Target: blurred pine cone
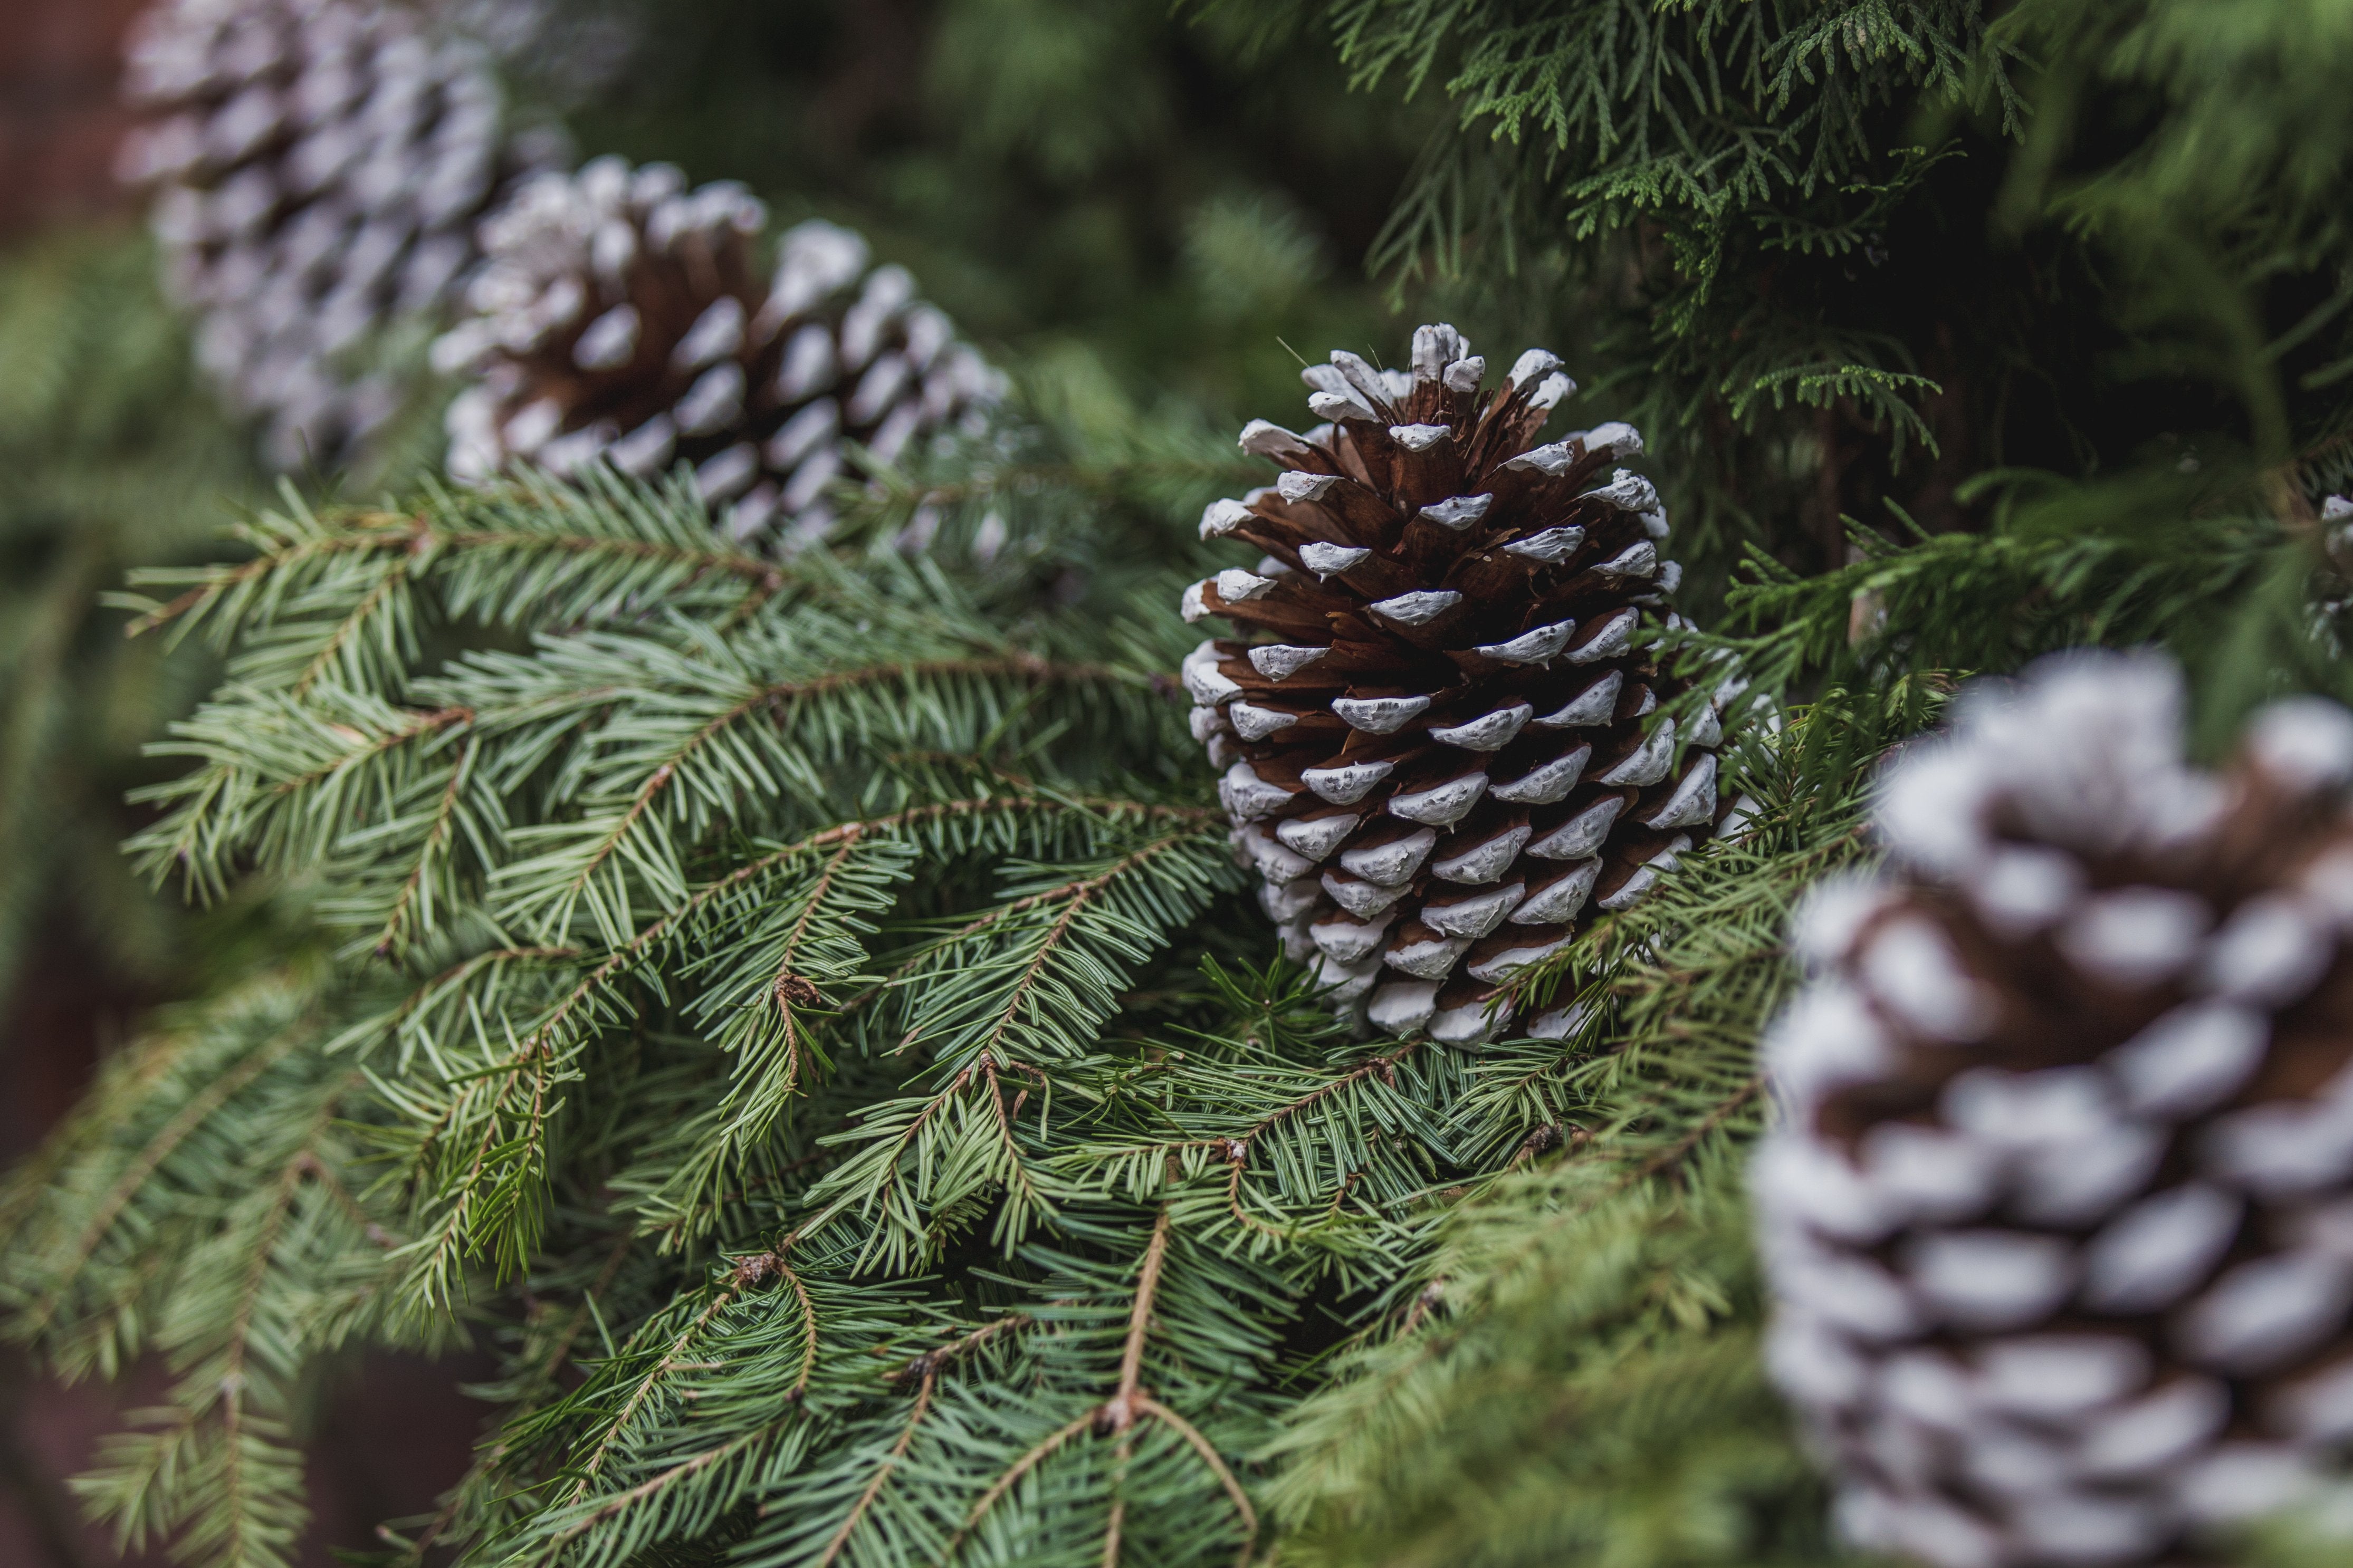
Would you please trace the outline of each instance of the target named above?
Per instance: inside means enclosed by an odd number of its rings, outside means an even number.
[[[1876,820],[1894,869],[1817,892],[1800,922],[1800,948],[1822,973],[1771,1032],[1767,1063],[1785,1113],[1754,1172],[1762,1239],[1779,1302],[1769,1359],[1839,1471],[1846,1525],[1861,1542],[1951,1568],[2174,1563],[2200,1526],[2291,1501],[2313,1464],[2353,1435],[2353,964],[2342,943],[2353,924],[2352,715],[2316,699],[2283,703],[2256,719],[2241,765],[2220,779],[2182,762],[2178,675],[2155,658],[2099,654],[2046,662],[2021,687],[1967,692],[1952,734],[1902,754],[1890,770]]]
[[[1240,445],[1286,469],[1276,485],[1209,506],[1200,530],[1266,551],[1255,570],[1229,569],[1187,591],[1186,618],[1222,616],[1246,637],[1205,642],[1184,663],[1196,733],[1226,773],[1220,794],[1290,948],[1381,1029],[1472,1044],[1510,1022],[1501,982],[1567,941],[1592,910],[1625,908],[1717,820],[1718,706],[1703,704],[1677,723],[1645,717],[1685,690],[1652,655],[1680,569],[1659,554],[1668,526],[1651,484],[1610,464],[1642,446],[1631,426],[1611,425],[1530,446],[1571,384],[1552,354],[1531,349],[1493,396],[1481,397],[1485,366],[1451,326],[1417,329],[1410,372],[1378,371],[1346,352],[1303,372],[1321,426],[1302,436],[1254,420]],[[1564,1026],[1557,1013],[1531,1024],[1541,1034]]]
[[[689,189],[676,168],[598,158],[573,175],[540,175],[481,228],[489,262],[467,291],[474,313],[436,345],[442,369],[475,368],[481,379],[449,408],[452,475],[480,479],[520,459],[566,474],[601,457],[625,472],[646,476],[687,460],[706,502],[725,506],[732,535],[789,547],[822,538],[834,521],[827,490],[845,468],[843,442],[855,440],[889,463],[918,435],[977,425],[1000,393],[999,380],[898,266],[871,268],[868,245],[853,232],[820,221],[806,222],[783,235],[774,277],[760,278],[754,255],[765,208],[732,182]]]
[[[157,187],[153,216],[173,294],[199,314],[198,357],[237,409],[263,419],[268,457],[280,467],[338,462],[397,408],[401,393],[391,375],[362,364],[366,340],[394,321],[434,310],[451,296],[473,258],[472,226],[512,174],[554,153],[550,137],[509,137],[497,85],[468,46],[429,37],[414,14],[399,5],[343,0],[163,0],[139,20],[129,48],[126,93],[155,118],[126,139],[118,169],[126,179]]]

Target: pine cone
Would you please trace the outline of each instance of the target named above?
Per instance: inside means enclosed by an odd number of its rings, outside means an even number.
[[[1822,972],[1770,1033],[1768,1064],[1784,1114],[1754,1170],[1761,1234],[1778,1302],[1769,1363],[1835,1464],[1847,1528],[1862,1542],[1951,1568],[2175,1562],[2201,1526],[2291,1500],[2313,1458],[2353,1432],[2353,832],[2342,788],[2353,773],[2353,716],[2317,699],[2282,703],[2256,720],[2239,767],[2220,779],[2181,761],[2179,677],[2158,658],[2101,654],[2048,661],[2020,689],[1973,689],[1949,737],[1912,749],[1891,766],[1876,820],[1894,870],[1817,892],[1800,921],[1800,949]]]
[[[1551,353],[1529,350],[1493,397],[1480,396],[1485,366],[1451,326],[1417,329],[1410,373],[1376,370],[1346,352],[1303,373],[1322,425],[1302,436],[1254,420],[1240,444],[1285,468],[1277,484],[1208,508],[1202,535],[1243,540],[1268,552],[1254,571],[1228,570],[1187,591],[1186,618],[1221,616],[1253,639],[1205,641],[1184,663],[1196,733],[1226,773],[1221,791],[1240,852],[1265,879],[1261,897],[1295,957],[1313,961],[1344,1008],[1362,1008],[1378,1028],[1475,1044],[1511,1019],[1499,984],[1568,940],[1591,910],[1625,908],[1715,821],[1719,706],[1704,708],[1687,732],[1645,716],[1684,689],[1660,670],[1651,653],[1680,569],[1659,556],[1667,522],[1650,482],[1609,463],[1642,447],[1630,426],[1612,424],[1531,447],[1552,409],[1574,387]],[[1540,1035],[1565,1026],[1557,1013],[1530,1026]]]
[[[783,235],[775,277],[762,280],[753,259],[765,209],[735,184],[717,182],[689,193],[676,168],[599,158],[573,175],[533,179],[481,229],[490,261],[467,292],[475,314],[436,345],[442,368],[477,367],[482,378],[449,408],[450,473],[480,479],[521,458],[564,474],[602,457],[628,474],[648,475],[686,459],[707,502],[729,505],[730,533],[799,544],[822,537],[834,520],[825,494],[845,468],[844,441],[858,441],[889,463],[917,436],[955,426],[976,429],[1000,382],[898,266],[870,268],[868,246],[857,234],[821,221],[806,222]]]
[[[2323,546],[2328,561],[2340,579],[2353,583],[2353,499],[2341,494],[2333,494],[2325,498],[2320,513]]]
[[[263,417],[268,455],[282,467],[337,460],[397,408],[400,394],[391,377],[346,368],[363,342],[394,321],[438,309],[472,260],[471,226],[506,179],[552,149],[506,137],[498,86],[467,46],[428,39],[415,15],[396,5],[339,0],[164,0],[141,18],[130,47],[126,93],[157,117],[126,139],[118,168],[126,179],[159,187],[153,216],[173,294],[199,313],[198,358],[240,411]]]

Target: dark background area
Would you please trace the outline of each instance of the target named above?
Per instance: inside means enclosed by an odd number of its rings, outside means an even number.
[[[121,208],[124,204],[110,173],[117,141],[130,119],[116,99],[120,40],[142,0],[9,0],[0,29],[0,237],[14,237],[42,223]]]

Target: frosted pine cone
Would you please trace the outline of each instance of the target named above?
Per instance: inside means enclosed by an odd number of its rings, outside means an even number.
[[[2046,663],[2022,687],[1972,689],[1950,735],[1903,753],[1889,771],[1876,822],[1894,865],[1883,878],[1823,889],[1800,920],[1799,947],[1821,973],[1771,1032],[1767,1062],[1783,1114],[1754,1171],[1762,1238],[1778,1301],[1769,1363],[1835,1463],[1847,1527],[1862,1542],[1950,1568],[2172,1563],[2201,1525],[2290,1501],[2313,1462],[2353,1432],[2353,835],[2343,788],[2353,776],[2353,715],[2314,699],[2284,703],[2257,718],[2238,768],[2219,779],[2182,762],[2178,676],[2156,658],[2079,654]]]
[[[2353,580],[2353,499],[2341,494],[2333,494],[2325,498],[2320,513],[2323,544],[2329,561],[2340,577]]]
[[[726,506],[731,533],[801,543],[822,537],[833,520],[826,491],[846,471],[843,441],[855,440],[889,463],[917,436],[955,426],[976,428],[1000,382],[936,308],[916,301],[913,279],[896,265],[870,268],[867,244],[851,231],[818,221],[785,233],[773,278],[758,275],[754,250],[766,211],[737,184],[718,182],[690,192],[676,168],[598,158],[573,175],[535,178],[481,228],[489,262],[467,293],[475,313],[436,345],[443,369],[477,368],[481,380],[448,410],[451,474],[480,479],[521,459],[565,474],[602,457],[628,474],[650,475],[687,460],[706,501]]]
[[[416,16],[399,5],[343,0],[163,0],[141,19],[130,47],[126,92],[156,117],[125,141],[119,167],[125,178],[158,187],[153,216],[173,293],[199,314],[198,357],[237,408],[263,418],[268,453],[280,466],[337,460],[397,408],[399,392],[389,377],[353,370],[361,345],[386,324],[440,307],[472,259],[471,227],[508,174],[548,151],[508,139],[497,86],[470,48],[427,37]]]
[[[1223,616],[1245,636],[1205,642],[1184,663],[1196,733],[1226,773],[1220,794],[1290,948],[1381,1029],[1473,1044],[1510,1021],[1497,990],[1511,972],[1560,947],[1595,910],[1625,908],[1716,821],[1717,710],[1703,706],[1686,731],[1648,715],[1683,689],[1660,672],[1652,653],[1680,569],[1659,554],[1667,522],[1650,482],[1610,463],[1641,449],[1638,433],[1616,424],[1532,447],[1552,409],[1573,387],[1553,354],[1529,350],[1493,396],[1481,395],[1485,364],[1450,326],[1417,330],[1410,372],[1378,371],[1346,352],[1304,372],[1320,425],[1302,437],[1256,420],[1240,445],[1286,469],[1276,485],[1209,506],[1200,530],[1266,551],[1255,570],[1228,570],[1187,592],[1186,618]]]

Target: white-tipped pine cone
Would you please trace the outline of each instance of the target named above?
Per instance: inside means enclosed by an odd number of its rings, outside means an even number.
[[[1208,508],[1200,531],[1266,552],[1254,570],[1229,569],[1187,592],[1186,617],[1225,616],[1243,637],[1204,642],[1183,665],[1196,733],[1226,773],[1220,795],[1289,948],[1380,1029],[1475,1044],[1511,1021],[1498,988],[1514,971],[1559,948],[1594,911],[1625,908],[1717,820],[1718,707],[1704,705],[1683,731],[1648,715],[1682,690],[1652,657],[1679,569],[1660,555],[1667,522],[1650,482],[1611,463],[1641,448],[1631,427],[1614,424],[1531,445],[1571,384],[1552,354],[1531,349],[1493,395],[1482,395],[1485,366],[1451,326],[1417,329],[1410,371],[1379,371],[1345,351],[1303,373],[1320,425],[1302,436],[1255,420],[1240,445],[1285,468],[1277,484]]]
[[[689,461],[705,501],[725,508],[731,534],[797,545],[822,537],[833,521],[827,490],[847,470],[843,442],[855,440],[889,463],[917,437],[951,428],[977,429],[1001,383],[899,266],[871,267],[868,245],[853,232],[816,220],[785,233],[772,278],[758,274],[754,247],[767,220],[764,205],[731,182],[689,190],[679,170],[661,163],[635,169],[608,156],[570,175],[540,175],[481,226],[488,263],[467,289],[473,313],[437,344],[437,364],[478,370],[480,379],[448,413],[452,476],[480,479],[520,459],[565,474],[602,458],[628,474],[651,475]]]
[[[1778,1303],[1768,1363],[1833,1463],[1846,1529],[1862,1543],[1949,1568],[2176,1563],[2202,1527],[2292,1501],[2314,1468],[2353,1432],[2353,718],[2332,703],[2298,699],[2258,716],[2234,770],[2217,777],[2182,761],[2178,675],[2155,656],[2080,654],[2046,661],[2021,685],[1971,689],[1948,735],[1902,752],[1888,770],[1876,821],[1892,862],[1884,875],[1822,888],[1799,920],[1799,948],[1818,974],[1769,1034],[1767,1060],[1781,1115],[1753,1172],[1761,1237]]]
[[[140,19],[129,48],[126,94],[154,117],[125,140],[118,166],[124,178],[157,188],[153,216],[172,293],[198,314],[197,355],[235,406],[263,420],[268,455],[280,466],[337,461],[398,407],[399,391],[390,377],[353,367],[366,341],[393,321],[439,309],[473,259],[472,226],[509,175],[549,149],[508,137],[498,86],[470,47],[432,37],[404,6],[347,0],[163,0]]]

